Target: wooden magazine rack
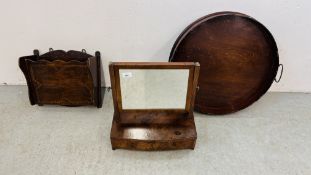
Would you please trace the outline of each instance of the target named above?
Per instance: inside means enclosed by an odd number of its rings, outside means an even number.
[[[40,56],[38,50],[34,50],[34,55],[26,56],[19,58],[19,66],[24,74],[28,85],[29,98],[31,105],[37,104],[40,106],[46,104],[70,106],[74,106],[93,105],[99,108],[102,106],[101,79],[101,71],[100,52],[97,51],[94,56],[87,54],[85,50],[79,51],[75,51],[71,50],[67,52],[60,50],[54,50],[50,49],[50,51]]]

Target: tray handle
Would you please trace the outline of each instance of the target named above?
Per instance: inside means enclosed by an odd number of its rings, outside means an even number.
[[[279,83],[282,77],[283,71],[283,64],[279,64],[278,69],[278,71],[281,66],[281,71],[280,75],[278,79],[275,78],[274,81],[277,83]]]

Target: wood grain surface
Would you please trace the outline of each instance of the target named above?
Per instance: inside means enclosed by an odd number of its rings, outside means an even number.
[[[100,76],[100,53],[96,52],[96,56],[92,56],[84,52],[74,51],[70,51],[66,52],[62,50],[50,51],[40,56],[38,50],[35,50],[33,56],[20,57],[19,61],[19,65],[25,76],[28,85],[30,101],[32,105],[36,104],[41,105],[48,104],[70,106],[95,105],[99,108],[101,107],[102,103]]]
[[[198,85],[199,89],[196,98],[194,107],[196,111],[208,114],[225,114],[235,112],[247,107],[260,98],[270,87],[276,75],[279,64],[279,59],[277,45],[272,35],[264,26],[254,19],[244,14],[233,12],[219,12],[200,18],[185,29],[177,39],[172,49],[170,56],[170,61],[175,62],[187,62],[191,61],[200,63],[201,67]]]

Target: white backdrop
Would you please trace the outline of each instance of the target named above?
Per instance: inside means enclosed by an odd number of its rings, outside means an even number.
[[[280,61],[286,67],[280,84],[273,84],[271,91],[290,91],[311,92],[311,59],[309,53],[311,49],[311,22],[310,17],[311,1],[305,0],[249,0],[245,1],[225,0],[118,0],[0,0],[0,19],[1,23],[0,32],[0,84],[25,84],[25,80],[17,64],[19,56],[32,54],[32,49],[39,49],[42,53],[47,51],[50,46],[56,49],[71,49],[80,50],[84,48],[93,55],[95,50],[101,51],[105,76],[106,87],[110,85],[108,70],[108,61],[167,61],[171,47],[179,34],[188,24],[200,17],[218,11],[238,11],[249,15],[255,18],[266,26],[274,36],[279,47]]]

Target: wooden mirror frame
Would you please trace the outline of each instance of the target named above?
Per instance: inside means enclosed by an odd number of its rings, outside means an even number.
[[[197,136],[193,116],[193,111],[195,96],[196,92],[200,66],[199,63],[187,62],[177,62],[173,63],[163,62],[114,62],[109,65],[113,101],[114,105],[114,114],[111,131],[111,139],[112,149],[119,149],[152,150],[190,149],[194,149]],[[120,81],[120,76],[119,69],[189,69],[187,92],[185,109],[122,109],[122,99]],[[136,131],[137,136],[132,130],[140,130],[139,135]]]

